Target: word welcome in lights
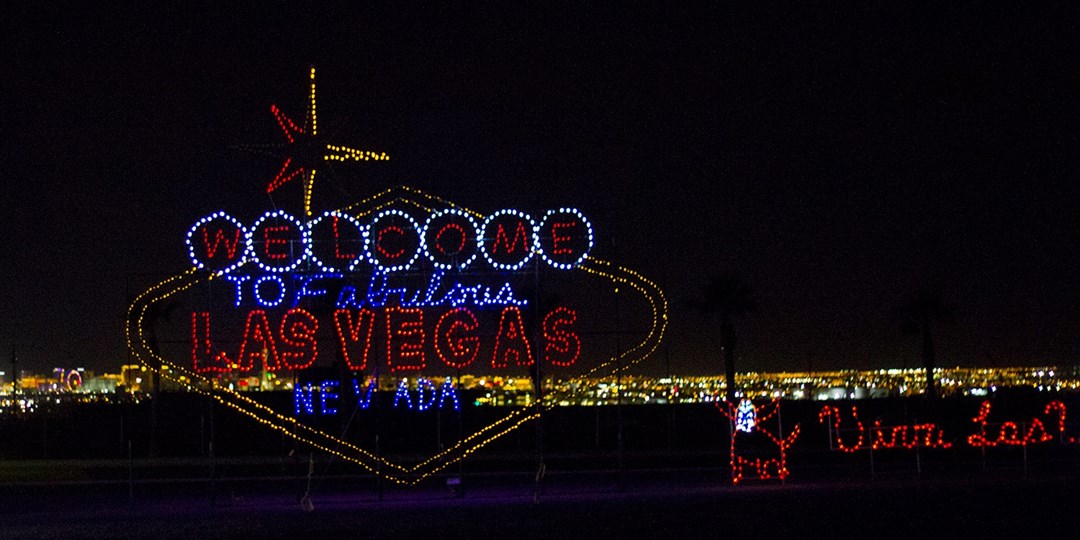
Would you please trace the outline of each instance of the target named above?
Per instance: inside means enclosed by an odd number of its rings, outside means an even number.
[[[556,401],[538,389],[535,406],[513,408],[480,430],[415,463],[399,463],[377,455],[331,432],[301,421],[297,417],[334,412],[341,397],[355,394],[356,402],[370,402],[370,395],[356,382],[372,374],[406,372],[416,385],[400,384],[393,400],[398,407],[417,411],[458,405],[454,386],[427,382],[456,371],[460,378],[469,369],[522,369],[528,366],[580,366],[586,376],[613,375],[649,358],[662,341],[667,325],[667,299],[657,285],[635,271],[592,256],[593,228],[578,209],[562,208],[532,214],[507,208],[485,215],[407,186],[392,187],[333,211],[312,212],[316,172],[330,162],[381,162],[390,158],[385,153],[360,150],[333,143],[317,130],[315,68],[309,69],[304,121],[295,122],[274,104],[270,109],[286,140],[275,154],[283,160],[280,170],[266,188],[267,194],[301,184],[303,217],[276,209],[244,222],[222,211],[197,219],[186,233],[186,250],[194,267],[165,279],[137,296],[129,307],[125,331],[129,350],[145,367],[286,436],[401,484],[414,484],[538,417]],[[218,383],[214,374],[252,370],[308,370],[321,358],[331,358],[340,375],[335,379],[305,382],[296,394],[300,408],[289,413]],[[608,354],[602,344],[583,343],[580,321],[595,315],[588,306],[602,302],[597,295],[621,293],[642,300],[649,326],[637,343]],[[159,348],[153,323],[175,332],[158,314],[173,301],[190,306],[190,363],[187,367],[174,362],[174,347]],[[542,279],[551,271],[573,271],[571,279]],[[587,291],[588,297],[575,296],[565,285]],[[263,153],[267,145],[248,148]]]
[[[463,270],[481,256],[494,270],[519,271],[537,254],[550,266],[564,270],[572,269],[583,261],[593,246],[592,225],[579,210],[561,207],[547,212],[538,222],[526,213],[510,209],[493,212],[480,224],[469,214],[454,208],[430,213],[422,227],[409,213],[396,209],[383,210],[366,224],[340,211],[330,211],[307,223],[286,212],[278,210],[265,213],[248,226],[224,212],[216,212],[199,220],[189,229],[186,239],[190,259],[198,267],[226,275],[250,260],[267,273],[292,272],[306,263],[325,272],[351,272],[364,261],[383,273],[413,270],[422,252],[431,265],[440,270]]]
[[[581,339],[575,328],[577,310],[558,305],[539,316],[537,336],[529,336],[521,308],[530,302],[502,276],[494,287],[482,281],[486,275],[499,276],[522,269],[536,253],[552,268],[569,271],[584,261],[594,243],[591,223],[576,209],[562,208],[548,212],[538,221],[518,210],[498,210],[479,223],[468,213],[454,208],[430,212],[421,227],[409,212],[386,208],[365,223],[341,211],[327,212],[306,224],[283,210],[264,213],[248,227],[221,211],[199,219],[187,233],[188,252],[198,268],[213,272],[232,284],[233,308],[247,307],[237,352],[222,350],[217,334],[212,311],[193,311],[191,322],[192,361],[195,372],[304,370],[317,362],[320,341],[336,344],[336,354],[353,372],[366,369],[372,349],[383,349],[389,372],[420,371],[432,367],[461,369],[471,366],[484,349],[491,369],[533,365],[537,358],[551,366],[573,366],[581,351]],[[469,283],[447,279],[447,273],[462,271],[480,256],[493,268],[484,272],[470,272]],[[499,308],[498,318],[480,318],[476,309]],[[239,272],[245,266],[255,266],[262,272],[254,275]],[[426,270],[430,273],[420,286],[414,280]],[[432,366],[431,355],[442,361],[440,366]],[[283,314],[271,313],[276,308],[287,308]],[[365,260],[371,267],[358,268]]]

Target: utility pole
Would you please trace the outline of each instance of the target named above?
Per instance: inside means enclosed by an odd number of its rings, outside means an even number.
[[[543,485],[546,468],[544,452],[543,429],[543,374],[541,367],[543,356],[540,346],[540,326],[542,326],[540,308],[541,299],[540,280],[540,257],[534,257],[534,300],[533,304],[534,312],[534,331],[533,335],[536,358],[534,362],[533,380],[534,384],[534,405],[536,414],[535,427],[535,445],[537,469],[534,481],[534,493],[533,502],[538,505],[543,489]]]
[[[16,355],[16,348],[14,343],[12,343],[11,350],[12,376],[13,385],[12,394],[18,394],[20,389],[19,386],[19,378],[18,361]]]

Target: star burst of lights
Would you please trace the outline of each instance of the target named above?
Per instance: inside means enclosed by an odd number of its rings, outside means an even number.
[[[275,104],[270,105],[271,112],[285,136],[287,142],[274,148],[280,148],[280,152],[271,152],[285,159],[280,170],[267,186],[266,191],[268,195],[296,178],[301,178],[304,184],[303,195],[305,216],[312,217],[311,205],[313,184],[318,169],[326,162],[363,161],[385,161],[391,158],[384,152],[360,150],[349,147],[325,143],[318,133],[316,100],[315,67],[310,67],[310,88],[306,114],[303,124],[296,123]],[[267,151],[267,147],[262,147],[262,151]],[[244,147],[250,150],[254,147]]]

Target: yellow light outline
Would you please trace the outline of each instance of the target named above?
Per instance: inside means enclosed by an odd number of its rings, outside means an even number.
[[[183,292],[201,282],[217,278],[222,274],[199,272],[195,267],[155,285],[134,299],[129,307],[125,329],[127,344],[134,357],[150,370],[192,391],[208,397],[274,430],[396,483],[414,485],[466,457],[557,405],[552,396],[546,394],[539,404],[520,407],[442,451],[410,467],[393,462],[342,439],[304,424],[236,391],[218,386],[214,380],[156,354],[147,343],[143,325],[147,311],[156,303]],[[576,269],[609,280],[614,286],[625,285],[642,294],[652,309],[653,322],[649,332],[641,342],[616,356],[612,356],[587,372],[584,376],[613,376],[648,358],[661,343],[668,323],[668,300],[656,284],[635,271],[589,256]],[[360,218],[401,202],[428,212],[439,206],[456,208],[481,219],[484,215],[405,185],[387,189],[342,210]]]
[[[326,144],[322,161],[388,161],[391,157],[384,152],[380,152],[356,149],[338,145]],[[314,139],[317,135],[317,108],[315,74],[315,67],[311,66],[309,73],[310,82],[309,99],[305,120],[304,129],[310,129],[310,137]],[[317,171],[313,164],[302,164],[308,165],[310,170],[304,170],[303,177],[303,200],[305,215],[309,220],[312,216],[311,206],[315,175]]]

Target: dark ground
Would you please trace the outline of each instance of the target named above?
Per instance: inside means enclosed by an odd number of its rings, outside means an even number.
[[[579,473],[548,475],[538,502],[534,502],[534,486],[527,476],[475,478],[462,498],[441,486],[385,489],[382,501],[366,483],[350,490],[347,479],[315,486],[311,498],[312,510],[302,509],[295,490],[279,485],[245,486],[241,496],[221,485],[214,505],[206,485],[135,485],[132,500],[126,484],[8,484],[3,491],[0,536],[7,538],[368,538],[628,538],[841,537],[896,538],[922,534],[929,537],[998,538],[1021,533],[1025,538],[1076,537],[1075,507],[1080,500],[1080,482],[1075,477],[986,474],[945,477],[916,476],[822,482],[747,483],[734,487],[723,480],[724,470],[636,471],[624,475]]]
[[[913,536],[973,538],[1075,538],[1080,497],[1080,445],[1056,440],[1027,447],[998,447],[983,452],[965,445],[979,401],[952,399],[925,410],[914,400],[872,400],[856,402],[866,419],[880,417],[890,424],[931,420],[943,426],[954,448],[846,453],[829,449],[827,427],[818,420],[819,402],[785,402],[784,422],[802,425],[802,433],[788,456],[789,482],[751,481],[732,487],[727,466],[726,421],[712,406],[625,407],[625,453],[616,453],[617,416],[613,408],[565,408],[545,418],[545,461],[548,471],[538,498],[535,494],[535,430],[519,430],[414,488],[381,485],[354,466],[316,454],[289,451],[290,445],[220,413],[212,423],[201,421],[199,404],[163,402],[161,456],[148,457],[147,406],[79,410],[79,415],[48,414],[7,420],[0,432],[0,538],[585,538],[655,538],[818,537],[909,538]],[[994,412],[997,421],[1042,417],[1045,396],[997,396]],[[418,455],[429,432],[401,438],[400,447]],[[449,490],[446,477],[463,474],[465,495]],[[299,503],[308,486],[309,457],[314,459],[309,510]],[[214,457],[199,453],[203,442],[217,440]],[[1076,438],[1080,426],[1068,423],[1065,440]],[[132,458],[120,457],[127,436]],[[218,437],[198,428],[212,424]],[[851,445],[855,435],[844,431],[843,438]]]

